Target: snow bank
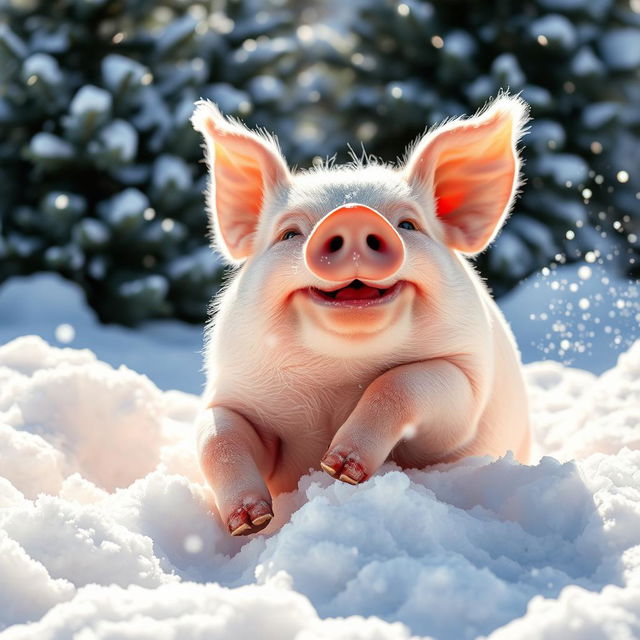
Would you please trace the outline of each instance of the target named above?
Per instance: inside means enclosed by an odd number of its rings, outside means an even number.
[[[317,471],[302,478],[298,490],[275,501],[276,518],[265,534],[248,539],[229,538],[212,512],[211,494],[203,484],[192,449],[196,397],[175,391],[161,392],[145,377],[123,367],[115,370],[88,351],[52,348],[38,337],[23,337],[0,347],[0,630],[0,640],[43,638],[248,638],[312,640],[321,638],[398,640],[418,636],[452,639],[634,637],[640,628],[640,341],[621,357],[617,367],[599,377],[549,361],[526,366],[539,453],[545,456],[534,466],[521,466],[509,456],[496,461],[478,457],[424,471],[403,472],[390,465],[359,488],[339,483]]]
[[[26,334],[35,334],[58,346],[72,346],[76,348],[89,348],[102,360],[116,367],[124,365],[148,376],[162,389],[177,389],[198,394],[205,384],[202,370],[202,326],[189,325],[173,320],[152,321],[135,330],[116,325],[101,325],[95,313],[86,303],[81,287],[54,273],[39,273],[28,277],[13,277],[0,287],[0,345]]]

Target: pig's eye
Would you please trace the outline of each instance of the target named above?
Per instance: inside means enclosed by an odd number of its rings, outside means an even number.
[[[301,235],[301,233],[295,230],[286,230],[281,236],[281,240],[288,240],[296,236]]]
[[[401,222],[400,222],[398,226],[400,228],[408,230],[416,230],[416,226],[410,221],[409,220],[405,220]]]

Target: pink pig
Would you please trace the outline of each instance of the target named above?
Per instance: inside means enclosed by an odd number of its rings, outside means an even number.
[[[511,208],[519,182],[520,163],[516,146],[527,120],[527,107],[520,99],[502,95],[475,117],[453,120],[427,133],[408,153],[406,162],[399,169],[370,162],[291,173],[274,140],[223,117],[213,103],[199,102],[192,122],[205,138],[211,177],[209,204],[216,247],[236,269],[215,303],[216,315],[208,326],[206,352],[207,384],[198,423],[198,448],[202,469],[213,490],[219,513],[232,535],[250,534],[265,528],[273,516],[271,496],[293,490],[302,474],[320,468],[335,478],[354,485],[365,481],[388,459],[408,469],[475,455],[501,456],[511,449],[519,461],[528,462],[530,447],[527,401],[517,347],[508,325],[479,277],[464,256],[482,251],[496,235]]]

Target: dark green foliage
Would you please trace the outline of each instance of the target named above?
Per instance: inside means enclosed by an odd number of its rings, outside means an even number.
[[[256,25],[259,2],[236,3],[225,12],[208,2],[117,0],[0,0],[0,15],[7,19],[0,29],[0,277],[51,268],[83,284],[89,300],[103,319],[134,323],[149,317],[172,315],[200,322],[220,279],[219,263],[207,246],[203,191],[205,179],[200,140],[189,123],[194,101],[205,96],[220,102],[229,114],[242,116],[252,107],[249,94],[228,84],[233,53],[252,32],[264,28]],[[283,21],[274,15],[263,25],[266,33],[276,30]]]
[[[640,17],[625,0],[539,0],[527,3],[435,2],[373,0],[344,3],[298,3],[291,0],[182,1],[142,0],[0,0],[0,281],[14,274],[52,268],[81,283],[102,319],[134,323],[146,318],[171,315],[201,322],[207,302],[219,283],[220,269],[207,244],[203,193],[205,180],[200,141],[188,122],[194,101],[203,96],[216,101],[224,112],[276,132],[287,157],[301,167],[334,156],[347,160],[347,144],[393,161],[427,125],[475,110],[502,88],[518,91],[531,103],[534,120],[525,148],[527,182],[515,214],[493,249],[477,260],[498,294],[561,253],[569,258],[598,247],[603,255],[627,252],[627,235],[640,236],[640,144]],[[620,170],[628,171],[628,183],[616,179]],[[582,189],[593,192],[585,204]]]

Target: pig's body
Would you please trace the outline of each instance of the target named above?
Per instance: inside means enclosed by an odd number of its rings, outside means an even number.
[[[435,305],[428,296],[416,299],[411,334],[391,350],[378,354],[368,345],[369,353],[354,359],[326,355],[297,342],[297,315],[276,299],[267,312],[261,292],[270,291],[269,278],[295,277],[295,273],[304,273],[301,254],[288,255],[286,265],[269,259],[260,264],[260,256],[243,266],[219,300],[218,311],[210,327],[210,336],[206,353],[208,384],[204,397],[211,406],[222,405],[240,413],[253,425],[262,439],[278,441],[278,463],[266,481],[272,494],[294,489],[300,476],[318,466],[318,462],[366,389],[382,373],[403,364],[443,358],[455,364],[473,381],[477,396],[476,412],[468,427],[469,439],[453,448],[434,448],[434,435],[416,428],[414,436],[403,440],[392,451],[392,459],[404,467],[414,467],[475,454],[500,456],[510,449],[521,461],[528,461],[529,437],[527,403],[517,350],[510,331],[494,301],[465,258],[434,243],[429,254],[438,290],[432,285],[431,293],[441,301]],[[344,171],[344,186],[336,188],[336,170],[324,176],[317,172],[307,176],[313,190],[312,198],[328,211],[353,198],[377,210],[386,209],[385,192],[399,178],[390,169],[375,167]],[[291,194],[291,208],[309,192],[302,183],[299,194]]]
[[[365,480],[387,458],[407,469],[472,455],[500,456],[511,450],[521,462],[528,462],[530,439],[526,396],[517,349],[510,330],[478,275],[456,249],[443,242],[441,228],[423,212],[433,212],[433,195],[420,190],[396,169],[375,165],[316,171],[292,177],[285,187],[266,191],[254,232],[254,247],[262,242],[263,251],[251,251],[217,301],[217,313],[209,326],[206,352],[207,382],[200,431],[200,447],[204,470],[215,493],[218,506],[232,533],[250,533],[265,526],[271,518],[270,497],[295,488],[301,475],[319,467],[352,485]],[[396,242],[393,229],[408,211],[425,232],[402,229],[399,233],[403,261],[393,273],[381,272],[376,284],[382,292],[391,282],[404,285],[390,303],[369,307],[366,300],[348,306],[315,304],[308,291],[331,279],[331,259],[314,265],[310,246],[322,220],[330,211],[346,220],[353,202],[366,223],[379,224],[380,238]],[[271,241],[282,211],[290,212],[300,233],[280,242]],[[346,281],[358,276],[367,259],[354,252],[354,272]],[[510,184],[509,204],[518,177]]]

